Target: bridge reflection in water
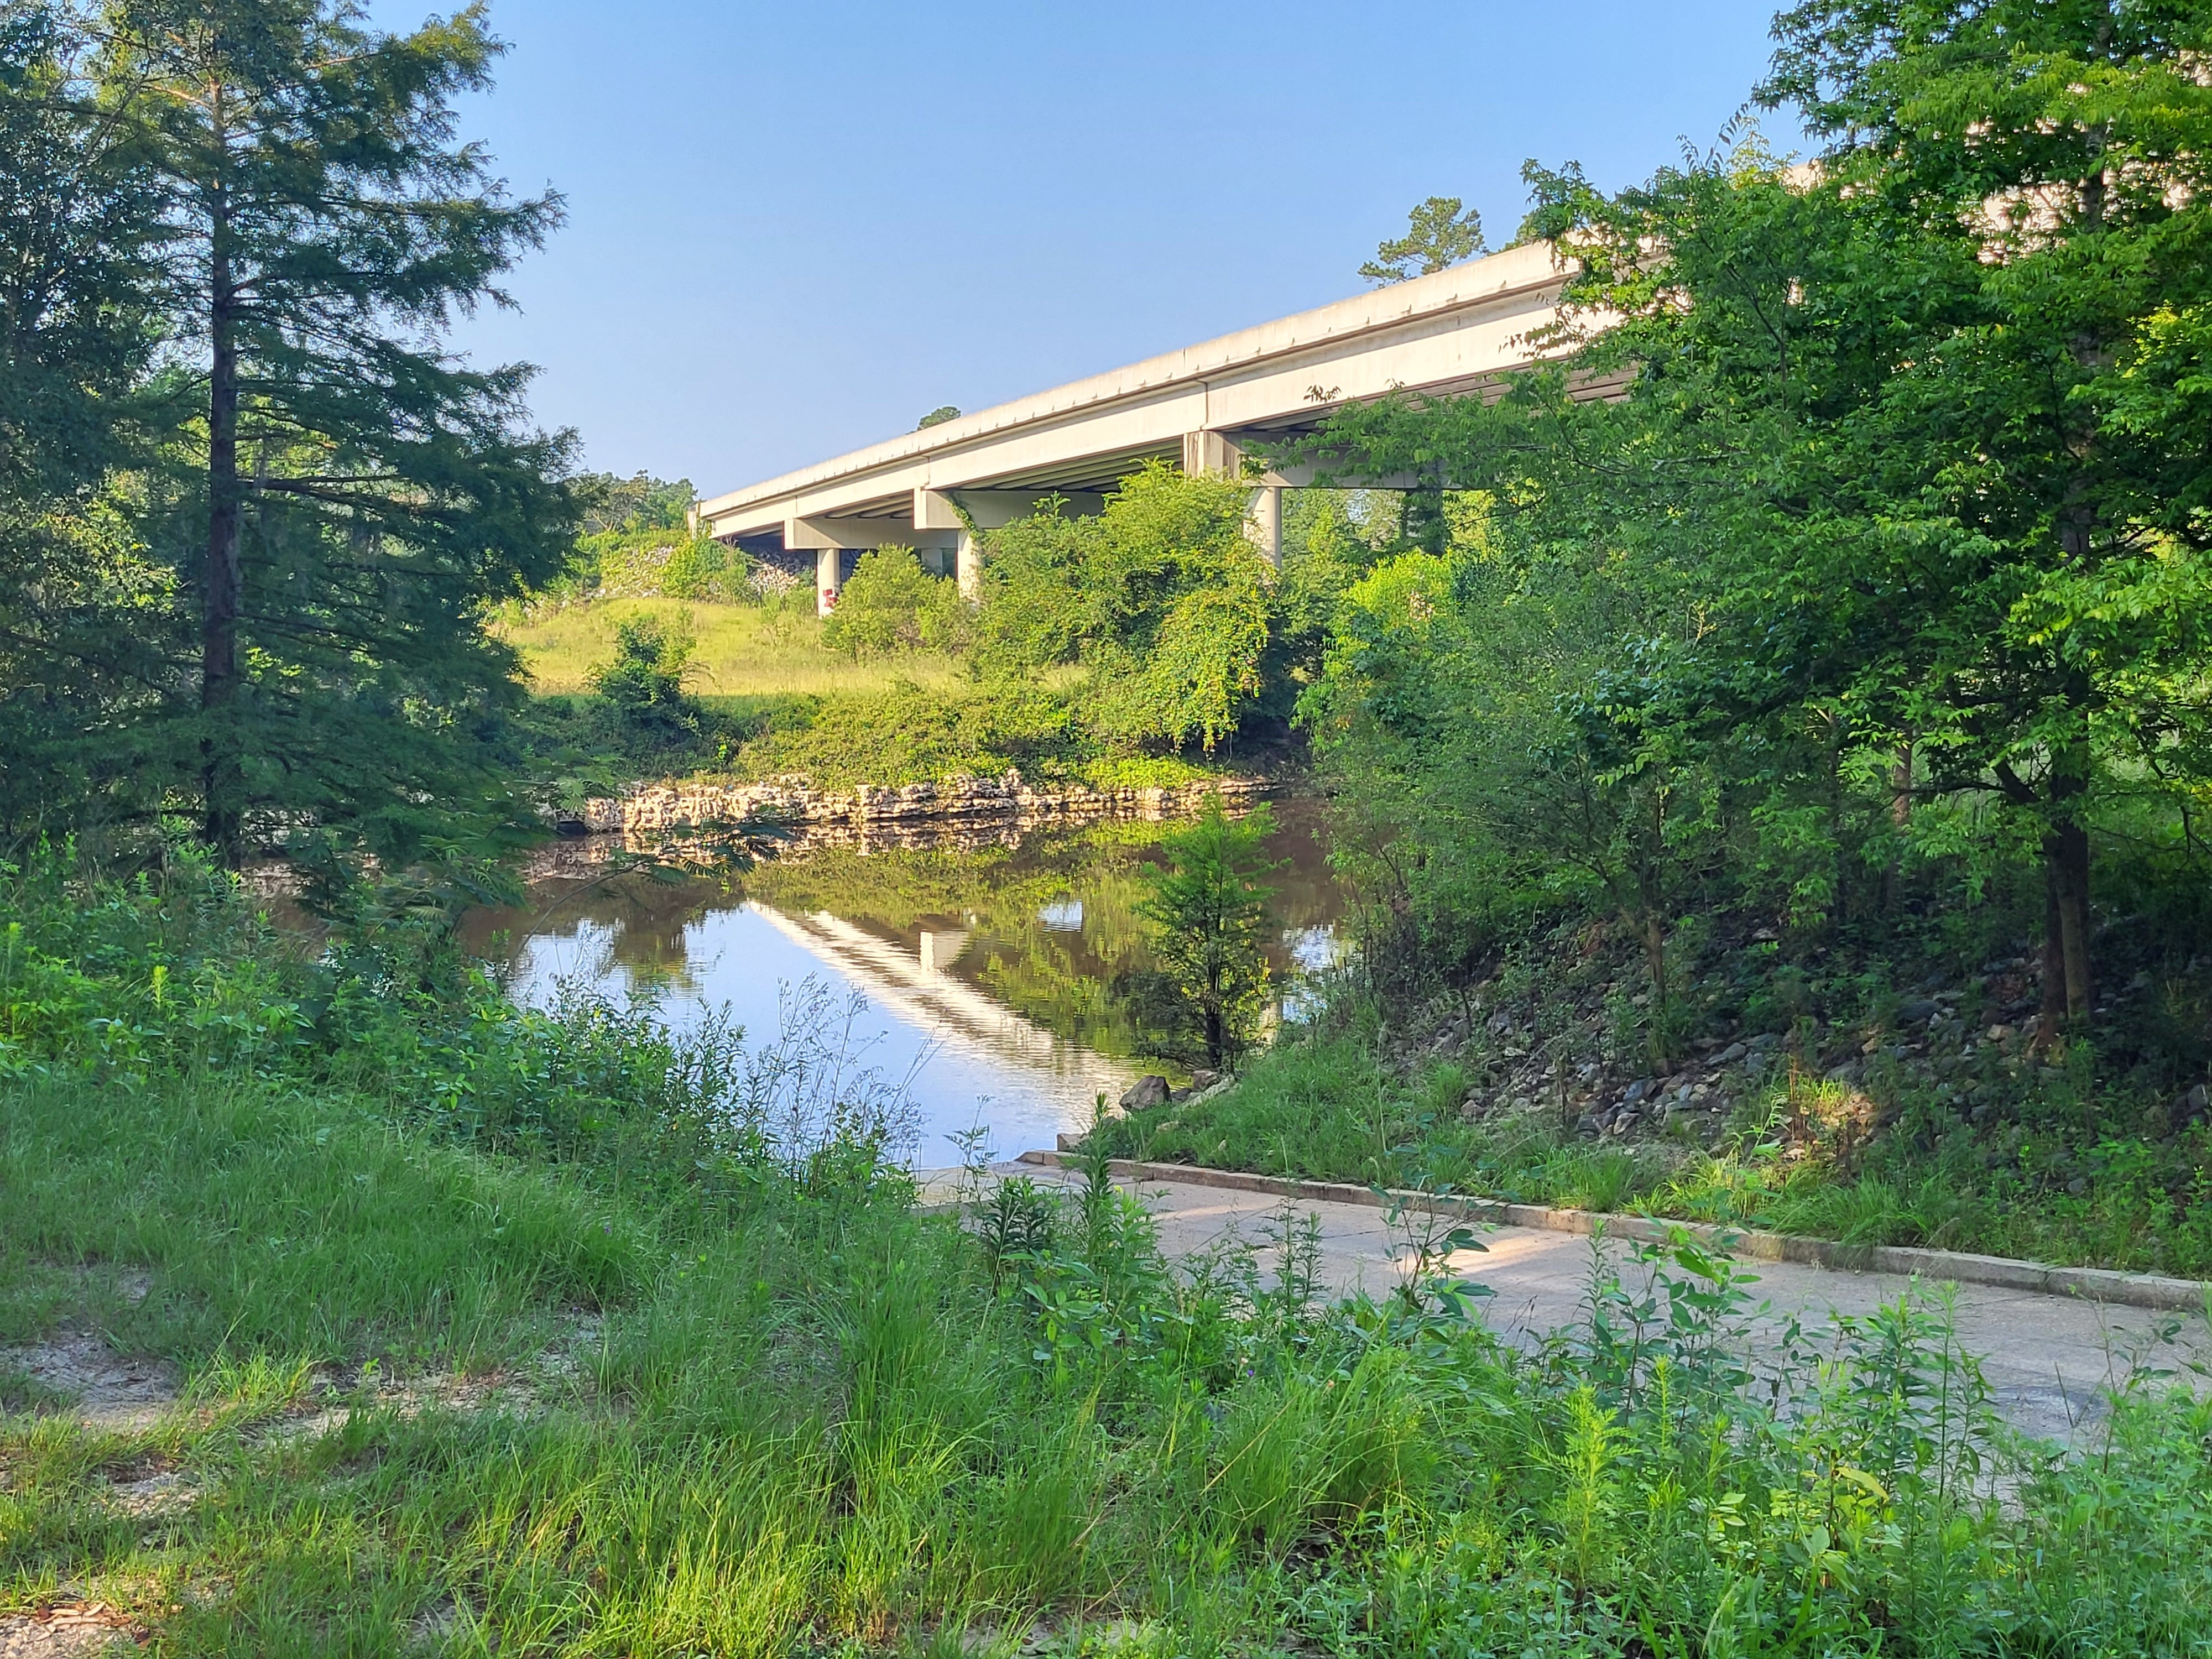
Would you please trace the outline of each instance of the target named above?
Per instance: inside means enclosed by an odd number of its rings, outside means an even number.
[[[758,1042],[775,1032],[781,988],[812,975],[867,999],[854,1036],[867,1047],[860,1062],[911,1079],[924,1118],[913,1158],[925,1167],[951,1161],[947,1136],[982,1121],[1001,1154],[1052,1143],[1057,1133],[1087,1123],[1097,1095],[1117,1096],[1145,1066],[1120,987],[1150,960],[1135,908],[1158,828],[1126,827],[1021,837],[1014,845],[871,848],[805,842],[740,877],[660,881],[645,873],[610,873],[611,837],[550,848],[532,884],[532,912],[482,912],[470,925],[477,949],[507,957],[518,995],[542,1004],[568,980],[623,998],[649,996],[678,1029],[723,1004]],[[1288,990],[1298,969],[1329,959],[1340,904],[1307,811],[1290,802],[1279,808],[1275,911],[1283,927],[1277,969]]]

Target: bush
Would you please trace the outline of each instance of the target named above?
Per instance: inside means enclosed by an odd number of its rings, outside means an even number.
[[[614,705],[627,725],[662,732],[696,732],[698,710],[683,691],[683,679],[696,643],[688,617],[680,612],[671,615],[648,614],[624,619],[617,624],[615,657],[592,674],[593,690]]]
[[[824,645],[857,657],[924,649],[950,652],[965,643],[966,609],[952,580],[926,573],[915,553],[904,548],[887,547],[866,551],[821,630]]]
[[[671,550],[660,571],[659,592],[667,598],[696,601],[743,602],[756,597],[748,562],[742,550],[730,548],[704,535]]]
[[[1063,699],[1035,687],[1006,682],[991,683],[963,692],[932,690],[902,681],[884,692],[826,698],[805,719],[794,715],[742,750],[734,765],[739,775],[761,778],[801,772],[824,787],[937,781],[960,775],[997,777],[1013,768],[1037,776],[1073,773],[1081,767],[1085,752],[1073,714]]]
[[[161,875],[127,886],[66,880],[56,860],[0,868],[13,918],[0,933],[0,1083],[108,1080],[134,1090],[150,1080],[210,1078],[328,1089],[444,1141],[586,1170],[619,1187],[729,1195],[775,1175],[804,1183],[853,1166],[866,1171],[910,1137],[912,1106],[902,1087],[836,1051],[854,1011],[812,980],[787,993],[779,1035],[749,1049],[727,1019],[711,1014],[679,1036],[645,1011],[570,986],[545,1010],[515,1005],[459,946],[453,928],[463,908],[483,893],[416,877],[357,884],[333,896],[331,931],[317,955],[272,930],[230,878],[185,853]]]
[[[986,666],[1023,671],[1078,662],[1090,670],[1085,720],[1098,739],[1119,750],[1175,749],[1195,738],[1208,751],[1230,735],[1261,690],[1261,665],[1269,633],[1269,577],[1243,529],[1248,489],[1231,479],[1188,476],[1155,464],[1126,480],[1097,518],[1066,517],[1053,504],[988,536],[978,644]]]
[[[1148,870],[1148,892],[1138,908],[1152,929],[1164,1036],[1171,1046],[1187,1047],[1214,1069],[1235,1065],[1257,1036],[1269,987],[1270,890],[1257,878],[1274,866],[1265,858],[1264,843],[1275,824],[1264,804],[1239,821],[1228,818],[1217,795],[1195,823],[1170,833],[1164,843],[1167,867]]]

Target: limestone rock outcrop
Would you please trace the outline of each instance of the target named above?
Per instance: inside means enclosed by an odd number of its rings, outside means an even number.
[[[1176,787],[1095,788],[1073,784],[1031,785],[1015,769],[996,779],[969,776],[892,787],[860,785],[848,789],[819,789],[798,775],[747,785],[695,779],[641,785],[618,797],[588,799],[580,812],[562,814],[562,827],[572,832],[660,831],[765,823],[797,825],[1012,818],[1026,822],[1077,822],[1112,817],[1164,819],[1188,814],[1215,793],[1231,801],[1249,799],[1265,788],[1264,780],[1232,777],[1208,779]]]

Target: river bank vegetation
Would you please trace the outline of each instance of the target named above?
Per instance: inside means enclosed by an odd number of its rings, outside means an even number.
[[[829,1092],[836,1011],[804,992],[783,1034],[748,1048],[713,1026],[684,1039],[589,999],[519,1014],[417,906],[362,908],[315,955],[271,933],[224,878],[184,854],[131,887],[78,887],[46,867],[9,876],[0,1203],[1,1596],[21,1607],[69,1593],[176,1653],[797,1651],[1249,1653],[1290,1640],[1339,1652],[2193,1652],[2212,1613],[2205,1410],[2145,1368],[2120,1386],[2088,1457],[2064,1457],[2007,1436],[1935,1304],[1855,1322],[1831,1345],[1741,1345],[1753,1293],[1723,1260],[1670,1249],[1648,1303],[1595,1262],[1587,1319],[1529,1352],[1492,1335],[1450,1282],[1413,1277],[1391,1298],[1327,1306],[1292,1217],[1278,1252],[1166,1264],[1139,1206],[1102,1182],[1070,1198],[1003,1187],[974,1226],[915,1211],[906,1181],[880,1161],[902,1122],[899,1090],[862,1075]],[[91,1330],[139,1355],[125,1408],[94,1398],[82,1425],[45,1381]]]
[[[1516,376],[1497,400],[1386,401],[1336,416],[1304,453],[1339,473],[1425,475],[1408,500],[1409,540],[1345,596],[1301,712],[1339,808],[1338,851],[1369,907],[1341,1024],[1197,1117],[1117,1127],[1117,1146],[1379,1181],[1407,1161],[1491,1190],[1832,1231],[2212,1272],[2212,872],[2202,830],[2212,796],[2212,582],[2202,369],[2212,217],[2201,172],[2212,101],[2192,66],[2201,15],[2030,5],[1916,10],[1812,5],[1784,15],[1765,103],[1801,112],[1826,149],[1810,167],[1785,165],[1752,133],[1610,197],[1571,169],[1532,168],[1528,229],[1576,250],[1554,364]]]
[[[817,617],[811,583],[708,544],[736,574],[726,593],[702,598],[684,572],[688,532],[653,504],[677,489],[652,481],[592,480],[615,506],[616,529],[588,534],[559,579],[502,608],[496,631],[516,650],[538,696],[517,727],[523,768],[568,781],[690,773],[748,781],[801,774],[823,787],[936,781],[963,773],[1102,787],[1185,784],[1218,771],[1279,770],[1297,762],[1291,721],[1300,690],[1316,677],[1337,603],[1399,533],[1400,499],[1388,491],[1307,492],[1292,501],[1282,569],[1268,568],[1245,537],[1246,489],[1156,466],[1130,477],[1097,517],[1076,516],[1049,502],[1036,515],[986,534],[981,594],[973,605],[904,548],[863,553],[829,618]],[[601,676],[629,659],[623,629],[683,639],[681,724],[594,693]]]

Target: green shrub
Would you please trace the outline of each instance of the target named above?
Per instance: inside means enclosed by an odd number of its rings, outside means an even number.
[[[659,732],[696,732],[698,710],[683,690],[683,680],[696,644],[687,615],[676,612],[626,617],[617,623],[615,656],[592,673],[592,690],[612,704],[627,725]]]
[[[726,547],[710,537],[701,536],[672,549],[660,570],[659,593],[667,598],[696,601],[741,602],[754,598],[748,562],[742,550]]]
[[[836,608],[823,624],[823,644],[857,658],[916,650],[955,651],[965,643],[967,608],[951,579],[929,574],[910,549],[887,547],[866,550],[838,595]]]
[[[1268,904],[1271,890],[1257,878],[1273,868],[1263,850],[1275,822],[1264,803],[1240,819],[1228,817],[1218,796],[1210,799],[1197,821],[1169,832],[1162,844],[1165,866],[1150,867],[1139,913],[1150,926],[1155,967],[1148,977],[1157,989],[1150,998],[1164,1053],[1186,1049],[1216,1070],[1237,1064],[1258,1036],[1271,977],[1266,951],[1272,927]]]
[[[1117,750],[1173,750],[1194,740],[1209,751],[1231,735],[1262,688],[1261,663],[1269,633],[1269,574],[1244,532],[1248,489],[1235,481],[1182,473],[1156,464],[1126,479],[1097,518],[1067,517],[1053,504],[987,537],[983,602],[977,620],[979,656],[991,667],[1028,671],[1058,664],[1081,664],[1090,672],[1084,721],[1099,741]]]

